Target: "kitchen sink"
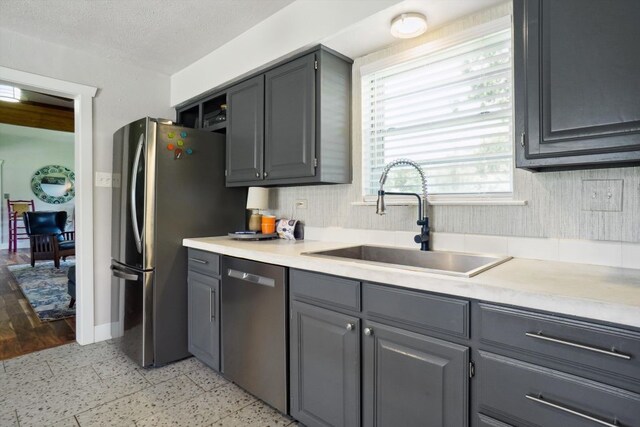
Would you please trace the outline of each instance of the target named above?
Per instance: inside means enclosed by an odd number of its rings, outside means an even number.
[[[381,246],[361,245],[337,249],[302,253],[305,255],[330,259],[348,260],[356,262],[397,268],[409,270],[463,277],[471,277],[507,261],[512,257],[503,257],[450,252],[438,251],[425,251]]]

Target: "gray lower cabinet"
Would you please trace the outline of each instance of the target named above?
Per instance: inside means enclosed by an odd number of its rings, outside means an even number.
[[[516,162],[517,167],[537,170],[605,165],[636,165],[640,163],[640,105],[638,101],[640,64],[637,41],[640,37],[640,2],[633,0],[619,0],[606,3],[606,8],[601,0],[514,0],[514,35]]]
[[[219,303],[219,297],[220,283],[218,279],[190,270],[188,278],[188,351],[216,371],[220,371]]]
[[[290,358],[291,370],[290,411],[292,416],[308,426],[328,426],[343,427],[360,425],[360,320],[356,317],[335,312],[293,300],[291,304],[291,327]]]
[[[424,329],[433,325],[433,318],[420,316],[421,312],[445,313],[448,328],[463,337],[468,329],[468,302],[460,306],[454,304],[454,299],[426,298],[428,294],[360,282],[355,280],[291,269],[289,278],[291,287],[290,360],[291,415],[308,426],[407,426],[468,427],[469,399],[469,347],[404,329]],[[385,309],[379,304],[383,298],[390,302]]]
[[[373,322],[365,322],[363,332],[363,426],[387,426],[462,427],[468,425],[468,373],[469,351],[467,347]]]
[[[513,425],[542,426],[584,427],[599,425],[627,427],[640,427],[640,395],[618,388],[537,365],[487,352],[481,351],[477,370],[478,392],[480,402],[480,413],[499,418]]]

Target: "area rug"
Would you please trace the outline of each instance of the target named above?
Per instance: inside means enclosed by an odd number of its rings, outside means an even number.
[[[53,261],[37,261],[34,268],[29,264],[11,265],[7,267],[14,277],[31,306],[41,321],[50,321],[75,316],[75,308],[69,308],[70,297],[67,292],[67,277],[68,269],[76,263],[72,261],[61,261],[60,269],[55,268]]]

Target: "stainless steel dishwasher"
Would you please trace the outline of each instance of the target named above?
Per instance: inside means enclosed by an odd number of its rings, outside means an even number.
[[[288,381],[287,342],[288,331],[287,300],[288,294],[286,272],[286,268],[230,257],[223,257],[221,286],[222,372],[226,377],[257,397],[286,414],[288,402],[287,386]]]

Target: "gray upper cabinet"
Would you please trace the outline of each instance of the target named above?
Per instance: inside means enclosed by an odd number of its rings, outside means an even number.
[[[291,394],[290,411],[292,416],[308,426],[356,427],[360,425],[360,353],[359,318],[335,312],[296,301],[292,301],[291,306],[292,318],[291,322],[290,359],[291,370],[290,383]]]
[[[640,164],[640,60],[637,43],[640,38],[640,2],[633,0],[620,0],[603,4],[601,0],[514,0],[514,14],[516,137],[516,166],[534,170]]]
[[[227,186],[263,186],[340,183],[351,183],[351,169],[350,121],[351,113],[351,60],[322,46],[318,46],[263,70],[257,76],[229,88],[227,94]],[[265,83],[262,87],[258,87],[258,79]],[[251,81],[256,83],[250,87],[245,86]]]
[[[230,88],[227,93],[227,125],[226,148],[226,185],[242,182],[261,180],[263,175],[264,143],[264,75],[259,75]]]
[[[363,425],[382,427],[390,426],[461,427],[468,425],[468,373],[469,351],[467,347],[373,322],[364,322],[363,335]]]
[[[265,178],[270,180],[288,178],[311,177],[315,175],[315,80],[315,54],[310,54],[265,73]]]

